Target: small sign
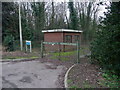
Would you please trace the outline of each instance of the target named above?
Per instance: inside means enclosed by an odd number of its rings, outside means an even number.
[[[30,45],[31,43],[31,41],[26,41],[26,45]]]
[[[26,45],[30,45],[30,42],[26,42]]]
[[[26,51],[29,49],[27,49],[28,47],[27,46],[30,46],[30,52],[32,52],[31,41],[27,41],[26,39]]]

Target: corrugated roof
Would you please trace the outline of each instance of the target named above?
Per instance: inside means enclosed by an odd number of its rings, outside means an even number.
[[[54,29],[52,30],[45,30],[41,31],[45,33],[46,32],[84,32],[80,30],[76,30],[66,29]]]

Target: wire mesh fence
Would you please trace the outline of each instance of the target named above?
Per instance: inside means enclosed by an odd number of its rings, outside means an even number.
[[[32,51],[35,52],[40,52],[40,46],[41,42],[39,41],[31,41],[32,47]],[[14,51],[20,51],[20,41],[16,40],[14,42]],[[23,52],[27,51],[26,50],[26,40],[24,40],[23,43]],[[29,48],[28,47],[28,49],[29,49]]]
[[[6,46],[5,48],[3,44],[2,51],[2,58],[5,59],[14,59],[27,58],[40,58],[40,42],[38,41],[31,41],[32,47],[32,51],[30,54],[30,49],[29,45],[27,49],[28,49],[26,52],[26,40],[23,41],[23,49],[21,52],[20,45],[20,41],[19,40],[15,40],[13,43],[13,49],[14,47],[13,51],[6,51]]]
[[[31,41],[32,46],[32,50],[31,54],[29,51],[29,47],[28,45],[28,50],[26,53],[26,42],[24,39],[23,44],[23,51],[20,50],[20,42],[19,40],[15,40],[13,46],[14,44],[13,48],[14,46],[14,51],[12,52],[5,52],[4,48],[3,50],[3,54],[2,57],[5,58],[40,58],[41,54],[41,41],[39,40],[35,41]],[[60,46],[60,49],[59,46],[55,47],[57,45],[51,45],[47,46],[47,47],[46,49],[46,45],[43,46],[43,51],[44,57],[49,57],[50,59],[54,59],[66,61],[72,60],[70,61],[76,62],[77,58],[77,47],[75,46],[70,46],[64,45],[67,47],[65,48],[69,47],[69,49],[65,49],[67,50],[63,51],[63,46]],[[83,40],[81,40],[80,47],[80,51],[79,56],[81,56],[89,54],[90,52],[89,45],[90,47],[90,42],[87,42]]]

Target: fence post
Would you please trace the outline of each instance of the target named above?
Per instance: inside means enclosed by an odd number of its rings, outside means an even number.
[[[41,41],[41,58],[43,58],[43,41]]]
[[[26,50],[27,53],[27,45],[25,40]]]
[[[77,65],[80,61],[79,62],[80,56],[79,53],[80,55],[79,45],[80,45],[78,40],[77,45]]]
[[[59,47],[59,61],[61,58],[61,47],[60,42],[58,42],[59,44],[58,43]]]

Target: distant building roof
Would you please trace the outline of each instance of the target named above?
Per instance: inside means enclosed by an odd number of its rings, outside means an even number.
[[[55,29],[51,30],[44,30],[41,32],[84,32],[80,30],[75,30],[67,29]]]

